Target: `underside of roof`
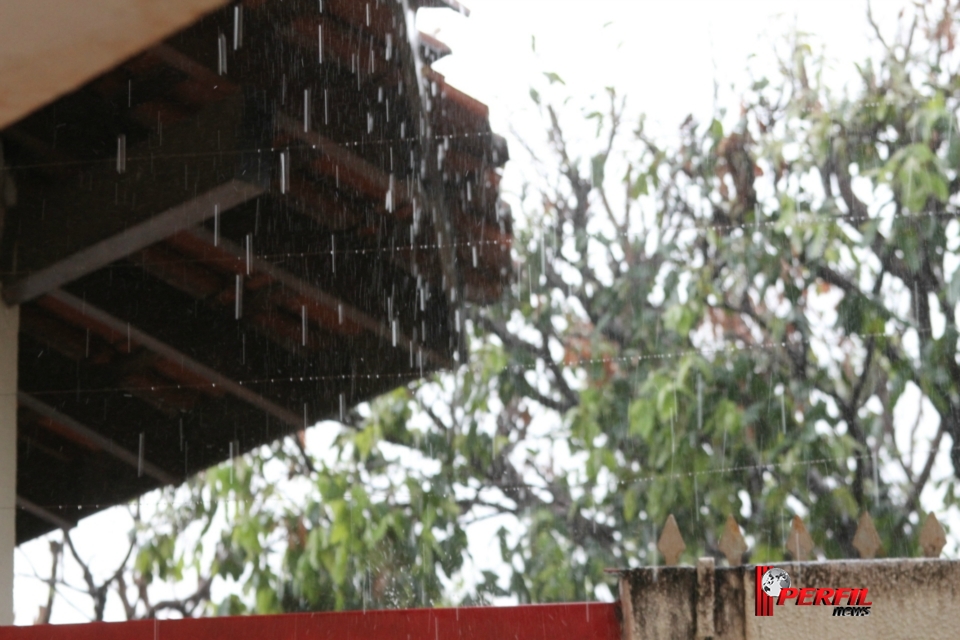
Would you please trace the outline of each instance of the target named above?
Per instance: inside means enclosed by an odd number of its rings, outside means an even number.
[[[392,0],[247,0],[221,9],[0,131],[1,291],[6,304],[20,304],[17,543],[25,541],[159,486],[176,483],[204,468],[314,423],[462,358],[460,304],[496,301],[510,272],[511,223],[497,191],[507,145],[489,129],[487,107],[447,85],[428,65],[450,50],[434,38],[411,37],[413,3]],[[460,6],[433,0],[423,6]]]

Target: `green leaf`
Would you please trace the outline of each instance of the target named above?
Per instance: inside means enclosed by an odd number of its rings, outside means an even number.
[[[642,195],[648,195],[648,186],[646,174],[640,173],[630,186],[629,197],[632,199],[636,199]]]
[[[629,421],[631,434],[638,436],[645,440],[651,438],[656,422],[656,406],[653,400],[645,399],[638,399],[631,403],[629,409]]]
[[[547,78],[551,84],[558,83],[565,86],[565,83],[561,77],[557,73],[551,72],[544,72],[544,74]]]
[[[592,184],[595,188],[602,186],[604,178],[605,165],[607,158],[605,154],[597,154],[592,158],[591,167]]]

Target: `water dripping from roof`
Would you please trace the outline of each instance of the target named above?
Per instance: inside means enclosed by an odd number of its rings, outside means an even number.
[[[240,320],[242,313],[242,301],[243,287],[242,276],[238,274],[235,279],[235,319]]]
[[[698,411],[697,415],[698,419],[698,431],[702,431],[703,423],[703,394],[702,375],[698,373],[697,382],[697,393]]]
[[[304,89],[304,112],[303,119],[304,133],[309,132],[310,128],[310,99],[311,93],[310,89]]]
[[[218,74],[223,75],[227,73],[227,41],[225,35],[221,33],[218,36]]]
[[[785,434],[786,432],[785,408],[785,393],[780,396],[781,402],[781,411],[782,429],[782,433]]]
[[[126,145],[126,134],[119,134],[117,140],[117,146],[116,169],[117,173],[121,174],[125,173],[126,169],[127,152]]]
[[[137,469],[138,478],[143,476],[143,472],[144,453],[145,443],[145,434],[142,432],[140,432],[139,437],[138,460],[138,471]]]
[[[233,47],[234,51],[238,50],[242,45],[243,31],[243,21],[242,6],[238,5],[234,7],[234,17]]]

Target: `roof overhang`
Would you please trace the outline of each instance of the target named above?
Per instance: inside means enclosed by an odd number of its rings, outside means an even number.
[[[490,131],[486,106],[452,88],[427,63],[445,48],[435,40],[421,42],[408,22],[416,3],[360,3],[342,0],[308,1],[248,0],[214,11],[0,130],[2,185],[12,181],[0,239],[0,278],[4,303],[21,306],[18,438],[18,543],[44,533],[303,428],[359,402],[456,362],[462,355],[460,304],[495,301],[509,279],[511,225],[499,202],[499,169],[508,158],[505,143]],[[194,18],[202,3],[165,3],[164,12]],[[93,74],[110,57],[105,54],[82,68]],[[37,105],[57,93],[35,91]],[[181,23],[156,23],[168,31]],[[128,55],[118,44],[112,55]]]

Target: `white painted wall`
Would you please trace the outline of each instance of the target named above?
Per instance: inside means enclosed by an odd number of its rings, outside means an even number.
[[[0,625],[13,625],[13,597],[16,497],[17,437],[17,363],[19,316],[19,307],[10,308],[0,302]]]

